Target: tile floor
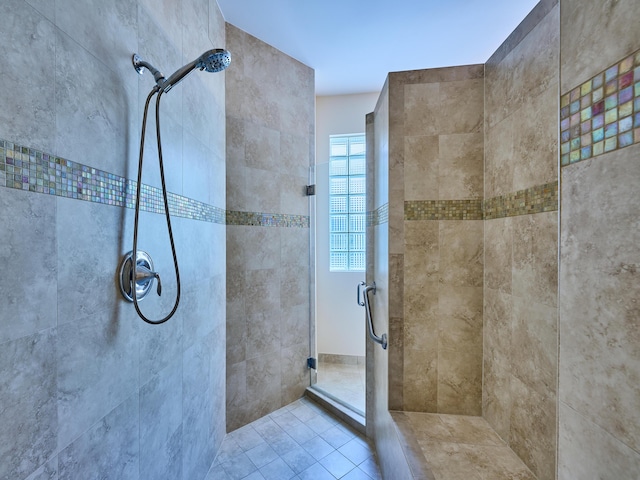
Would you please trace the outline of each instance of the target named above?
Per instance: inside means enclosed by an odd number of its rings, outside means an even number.
[[[365,411],[365,365],[353,365],[324,362],[320,361],[318,364],[318,379],[315,387],[320,389],[344,403],[350,405],[362,415]]]
[[[206,480],[326,480],[368,480],[381,478],[374,454],[373,446],[362,436],[309,399],[303,398],[229,434],[225,438],[216,459]]]

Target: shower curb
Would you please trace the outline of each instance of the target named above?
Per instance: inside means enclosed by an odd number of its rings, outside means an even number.
[[[313,401],[326,410],[363,435],[366,435],[365,426],[365,418],[360,414],[346,407],[318,390],[308,386],[305,391],[305,396],[309,399]]]

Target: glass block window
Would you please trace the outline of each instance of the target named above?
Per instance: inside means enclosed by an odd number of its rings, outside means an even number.
[[[330,271],[364,271],[366,264],[365,248],[366,242],[365,236],[366,228],[366,180],[365,137],[362,133],[358,135],[338,135],[330,137],[329,182],[329,225]]]

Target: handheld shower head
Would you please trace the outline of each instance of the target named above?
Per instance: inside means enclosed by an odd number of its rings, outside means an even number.
[[[201,70],[205,70],[213,73],[222,71],[230,65],[231,59],[230,53],[226,50],[222,49],[212,49],[202,54],[199,58],[179,69],[159,85],[162,92],[166,93],[178,83],[192,71],[197,68]]]
[[[216,73],[224,70],[231,64],[231,55],[227,50],[221,49],[212,49],[202,54],[197,61],[196,67],[211,73]]]

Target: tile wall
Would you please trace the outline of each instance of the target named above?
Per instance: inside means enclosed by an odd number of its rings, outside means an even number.
[[[557,311],[558,160],[557,123],[558,108],[559,6],[556,2],[541,2],[488,61],[486,65],[485,159],[484,331],[483,415],[502,438],[541,480],[554,479],[556,453],[558,316]]]
[[[130,303],[122,301],[115,278],[121,256],[131,249],[133,215],[129,188],[136,174],[142,107],[154,80],[147,73],[140,78],[132,68],[131,55],[136,52],[165,71],[175,70],[208,49],[225,45],[224,21],[215,0],[190,0],[185,2],[119,1],[54,2],[11,0],[4,2],[0,25],[3,88],[0,94],[0,136],[3,140],[0,195],[0,262],[2,266],[0,319],[0,478],[23,479],[204,479],[225,434],[224,409],[225,377],[219,367],[225,363],[225,227],[223,223],[225,155],[224,98],[225,75],[191,75],[163,98],[163,141],[168,183],[175,215],[173,225],[182,277],[182,300],[177,315],[163,326],[148,326],[138,319]],[[150,252],[163,277],[163,297],[151,296],[140,304],[144,312],[157,318],[171,306],[176,289],[166,228],[157,200],[159,175],[154,163],[154,128],[149,128],[143,181],[146,185],[139,246]]]
[[[395,348],[389,352],[391,376],[398,385],[390,390],[390,407],[394,409],[478,415],[481,411],[482,367],[482,265],[483,116],[484,65],[469,66],[389,74],[390,107],[389,112],[390,190],[389,213],[390,250],[389,275],[394,281],[390,286],[390,339]],[[446,111],[448,115],[437,115],[441,111]]]
[[[226,189],[227,217],[227,350],[227,430],[232,431],[301,397],[310,381],[306,361],[310,353],[310,254],[309,199],[305,195],[305,187],[309,182],[310,169],[314,164],[314,71],[232,25],[227,25],[227,44],[234,56],[234,69],[227,74],[226,96],[227,146]]]
[[[640,4],[632,0],[610,2],[562,0],[561,19],[561,128],[562,141],[560,271],[560,305],[558,479],[564,480],[582,477],[607,478],[636,478],[640,469],[640,353],[638,349],[640,281],[638,273],[640,234],[638,186],[640,182],[640,148],[638,134],[639,67],[640,31],[637,27]]]

